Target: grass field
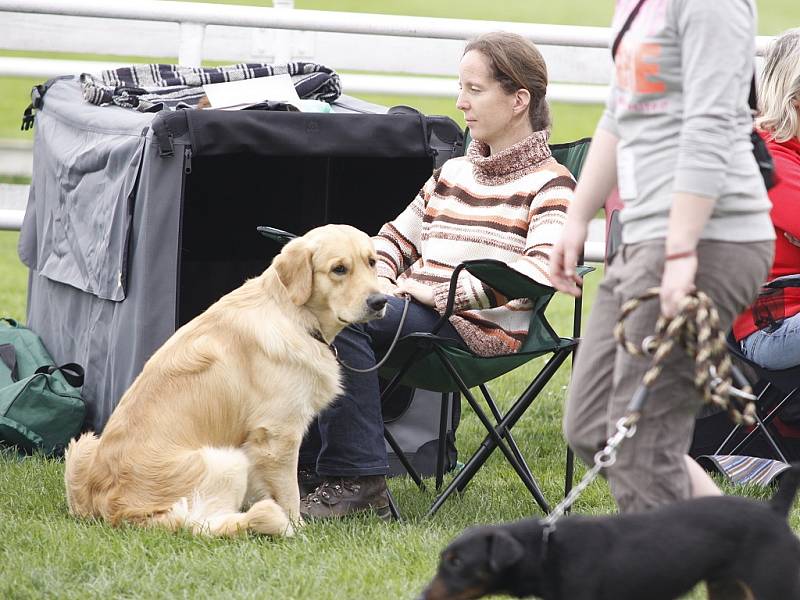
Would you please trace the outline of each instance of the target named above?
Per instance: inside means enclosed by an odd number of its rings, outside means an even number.
[[[540,515],[511,469],[495,455],[462,496],[451,499],[433,520],[420,519],[433,495],[420,493],[408,480],[396,480],[391,486],[406,517],[406,523],[385,525],[368,518],[308,525],[294,540],[276,540],[252,536],[234,540],[214,540],[127,527],[113,529],[97,522],[78,522],[68,517],[63,490],[63,462],[36,457],[21,458],[9,453],[0,453],[0,599],[129,598],[153,599],[196,598],[354,600],[413,598],[432,574],[440,549],[465,526]],[[504,2],[405,0],[296,0],[296,7],[606,26],[610,18],[612,2],[592,0]],[[565,448],[559,425],[569,377],[569,365],[564,366],[514,431],[550,502],[556,502],[562,492]],[[0,232],[0,315],[24,320],[27,273],[16,256],[17,232]],[[19,132],[19,118],[27,102],[28,91],[38,80],[0,77],[0,137],[31,138],[31,132]],[[560,105],[554,107],[554,140],[561,141],[591,134],[600,109]],[[761,32],[768,35],[800,23],[800,4],[795,0],[760,0]],[[605,483],[599,480],[590,486],[575,506],[576,512],[594,514],[613,512],[614,506]],[[536,362],[490,384],[505,406],[542,363]],[[382,104],[412,104],[431,114],[448,114],[460,119],[450,100],[398,97],[371,97]],[[457,436],[461,458],[467,457],[482,440],[478,421],[466,410]],[[557,295],[547,312],[559,333],[568,334],[572,310],[569,299]],[[596,272],[587,278],[587,311],[601,275]],[[767,493],[761,490],[733,488],[724,484],[726,492],[758,497]],[[800,529],[800,509],[791,514],[792,527]],[[706,596],[699,588],[686,597],[695,600]],[[271,5],[267,2],[230,0],[234,3]]]
[[[284,600],[394,599],[414,597],[434,571],[439,550],[467,526],[540,515],[537,507],[499,454],[492,457],[463,495],[452,498],[432,520],[421,518],[433,497],[433,492],[420,493],[406,477],[390,484],[407,521],[386,525],[366,517],[335,523],[311,523],[293,540],[277,540],[254,536],[231,540],[214,540],[129,527],[114,529],[97,522],[72,520],[67,512],[63,489],[63,462],[37,457],[22,458],[0,451],[0,598],[19,599],[137,598],[146,599],[199,598],[241,599],[280,598]],[[559,499],[563,488],[565,446],[559,425],[569,377],[569,365],[564,365],[514,432],[547,497],[553,503]],[[26,272],[13,258],[18,234],[0,231],[0,314],[23,317]],[[504,406],[525,386],[542,363],[542,358],[489,384]],[[574,505],[578,514],[604,514],[615,510],[605,482],[596,480]],[[484,437],[477,419],[466,409],[457,435],[461,460],[469,456]],[[548,309],[549,317],[559,334],[570,334],[572,301],[558,294]],[[585,317],[601,273],[587,276]],[[763,498],[765,490],[737,488],[722,484],[726,492]],[[800,528],[800,508],[792,513],[791,524]],[[685,598],[695,600],[705,596],[700,587]]]
[[[413,598],[433,572],[439,550],[455,535],[472,524],[511,520],[540,514],[511,469],[495,455],[462,496],[452,498],[433,520],[421,519],[433,493],[420,493],[407,478],[391,483],[407,522],[387,525],[366,517],[338,523],[309,524],[295,539],[277,540],[253,536],[232,540],[213,540],[128,527],[113,529],[97,522],[75,521],[68,516],[63,493],[63,463],[38,457],[22,458],[0,452],[0,598],[141,598],[145,599],[198,598],[365,599]],[[557,501],[562,490],[565,446],[560,432],[561,411],[569,375],[566,365],[514,431],[549,500]],[[599,481],[590,486],[575,506],[576,513],[599,514],[614,511],[606,483]],[[506,406],[513,393],[526,384],[540,361],[491,384]],[[482,438],[477,420],[466,410],[457,438],[462,459],[470,454]],[[549,309],[550,318],[559,331],[568,332],[572,302],[558,296]],[[587,280],[587,296],[591,299],[600,275],[596,274]],[[758,496],[764,492],[728,488],[728,492]],[[15,242],[5,233],[0,239],[4,246]],[[800,510],[791,516],[794,526],[800,525]],[[686,598],[697,599],[704,596],[699,588]],[[24,281],[24,273],[11,273],[17,283]]]

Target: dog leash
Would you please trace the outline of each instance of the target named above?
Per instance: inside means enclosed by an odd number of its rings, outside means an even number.
[[[383,358],[375,366],[365,369],[359,369],[348,365],[339,358],[337,350],[333,342],[327,345],[332,351],[337,362],[345,369],[357,373],[367,373],[375,371],[384,365],[395,348],[398,341],[405,322],[410,302],[410,298],[408,294],[403,295],[404,303],[402,313],[399,322],[397,330],[389,347]],[[319,341],[325,343],[320,334],[315,335],[311,335]],[[355,332],[363,333],[351,325],[346,326]]]
[[[556,523],[599,474],[602,469],[612,466],[616,461],[618,449],[625,439],[633,437],[650,389],[662,370],[661,362],[672,351],[677,341],[695,361],[695,384],[702,392],[706,401],[725,407],[735,422],[749,424],[754,422],[756,400],[745,377],[731,361],[725,347],[725,336],[719,327],[719,317],[711,298],[699,290],[683,298],[675,318],[659,317],[653,335],[646,337],[638,347],[625,339],[624,320],[644,302],[659,298],[659,288],[650,288],[640,296],[624,303],[614,333],[616,341],[629,353],[636,356],[652,356],[651,365],[628,405],[624,416],[617,421],[615,433],[608,439],[604,448],[595,454],[594,463],[581,480],[541,523],[543,527],[543,551],[546,555],[549,538],[555,530]],[[731,377],[735,378],[739,388],[733,387]]]

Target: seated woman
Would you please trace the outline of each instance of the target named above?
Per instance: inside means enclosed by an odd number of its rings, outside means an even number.
[[[775,257],[768,279],[800,273],[800,29],[792,29],[775,39],[767,53],[759,89],[759,103],[760,113],[756,123],[774,160],[778,183],[768,192],[774,208],[770,212],[776,233]],[[733,332],[747,358],[768,369],[782,369],[800,365],[800,288],[788,288],[782,291],[783,298],[769,298],[756,303],[741,314],[734,324]]]
[[[390,299],[386,318],[343,331],[334,342],[342,362],[358,369],[370,368],[385,353],[398,327],[403,301],[396,295],[412,296],[402,334],[430,330],[444,311],[450,277],[456,266],[465,259],[490,258],[501,260],[538,281],[549,285],[548,259],[554,241],[558,238],[575,184],[570,172],[551,157],[548,141],[550,122],[546,93],[548,73],[542,56],[532,43],[513,33],[490,33],[468,43],[459,66],[460,93],[456,105],[463,112],[473,138],[466,156],[448,161],[426,183],[416,198],[395,220],[384,225],[374,240],[378,255],[377,272]],[[371,509],[384,519],[390,518],[385,476],[388,471],[377,374],[343,371],[345,391],[312,425],[300,452],[300,485],[319,484],[301,501],[301,514],[311,518],[339,517]],[[526,336],[531,307],[527,301],[509,301],[464,271],[459,278],[455,314],[439,334],[462,342],[482,356],[516,351]]]

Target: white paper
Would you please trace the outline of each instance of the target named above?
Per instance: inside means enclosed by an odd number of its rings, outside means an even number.
[[[278,75],[204,85],[203,87],[212,108],[232,108],[243,107],[266,101],[286,102],[292,104],[300,100],[288,73]]]

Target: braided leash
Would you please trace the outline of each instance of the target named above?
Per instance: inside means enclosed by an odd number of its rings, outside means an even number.
[[[628,406],[625,415],[616,424],[616,433],[607,441],[606,446],[594,455],[594,464],[582,479],[542,522],[545,541],[555,527],[555,523],[572,505],[603,469],[615,464],[618,446],[626,439],[633,436],[648,392],[662,371],[662,362],[678,342],[695,361],[695,385],[703,394],[705,400],[726,409],[734,422],[750,425],[755,421],[755,397],[745,379],[732,364],[725,346],[725,336],[719,327],[719,317],[712,300],[701,291],[692,292],[683,299],[674,318],[658,317],[654,335],[646,337],[638,347],[625,337],[624,322],[643,302],[659,298],[659,288],[650,288],[640,296],[625,303],[614,331],[615,341],[633,356],[652,356],[651,364]],[[736,376],[738,389],[732,385],[731,375]]]
[[[738,424],[752,425],[755,421],[755,399],[748,384],[739,382],[743,389],[734,388],[732,384],[732,364],[726,348],[725,335],[719,328],[719,317],[712,300],[703,292],[697,290],[683,299],[675,317],[671,319],[660,316],[656,324],[654,335],[646,337],[638,347],[625,338],[624,320],[645,301],[659,298],[659,288],[650,288],[642,295],[627,302],[622,307],[620,317],[614,331],[615,340],[630,354],[636,356],[652,356],[651,366],[643,377],[643,386],[650,388],[661,373],[663,360],[678,342],[695,361],[695,385],[703,394],[705,401],[727,409],[732,420]]]

